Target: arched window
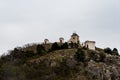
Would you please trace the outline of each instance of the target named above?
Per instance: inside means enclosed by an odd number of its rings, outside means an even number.
[[[75,37],[72,38],[75,39]]]
[[[88,49],[88,44],[87,47]]]

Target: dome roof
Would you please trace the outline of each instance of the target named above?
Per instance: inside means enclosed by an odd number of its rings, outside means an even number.
[[[50,41],[48,39],[44,39],[44,41]]]
[[[64,40],[64,38],[62,37],[58,38]]]
[[[75,33],[74,33],[70,36],[78,36],[79,38],[79,35]]]

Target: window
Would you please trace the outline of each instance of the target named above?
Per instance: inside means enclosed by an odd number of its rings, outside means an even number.
[[[75,39],[75,37],[72,38]]]
[[[88,44],[87,47],[88,49]]]

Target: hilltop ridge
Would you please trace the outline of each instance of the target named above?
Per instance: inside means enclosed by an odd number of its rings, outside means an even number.
[[[6,55],[2,55],[0,59],[0,80],[120,80],[120,57],[117,48],[112,49],[108,48],[103,49],[99,48],[91,44],[95,44],[95,42],[93,41],[86,41],[85,43],[87,46],[80,44],[80,41],[78,41],[79,37],[78,39],[79,36],[75,34],[73,34],[71,39],[67,42],[63,42],[63,38],[60,38],[60,42],[56,42],[52,43],[45,42],[44,44],[32,44],[26,45],[28,46],[14,48],[14,50],[12,50]],[[77,37],[73,39],[73,36],[75,36]],[[46,38],[45,41],[48,41]]]

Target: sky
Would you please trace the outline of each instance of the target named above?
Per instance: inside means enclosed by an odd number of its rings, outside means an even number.
[[[0,0],[0,55],[7,52],[8,51],[15,48],[16,47],[21,47],[29,43],[39,43],[43,42],[45,38],[48,38],[50,42],[54,42],[59,41],[59,37],[64,37],[66,42],[67,41],[68,41],[73,32],[76,32],[80,37],[80,41],[83,42],[87,40],[91,40],[96,41],[96,46],[102,48],[110,47],[111,49],[116,48],[120,51],[120,45],[119,47],[120,38],[119,33],[120,35],[120,0]]]

